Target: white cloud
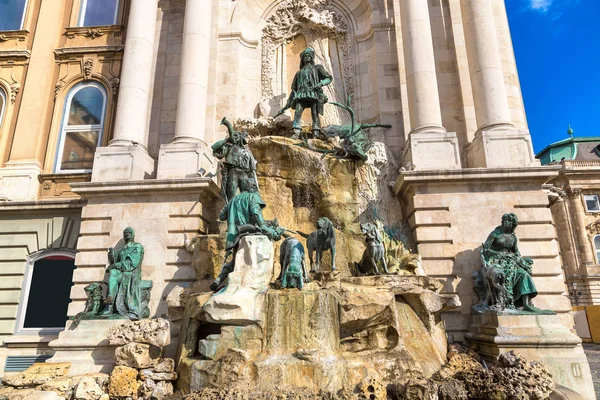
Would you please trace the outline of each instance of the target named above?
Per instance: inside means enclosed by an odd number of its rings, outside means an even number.
[[[531,9],[537,11],[546,12],[552,4],[553,0],[529,0]]]

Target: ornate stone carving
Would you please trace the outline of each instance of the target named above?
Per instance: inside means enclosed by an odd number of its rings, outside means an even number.
[[[15,103],[17,96],[20,90],[20,84],[16,82],[10,85],[10,97],[11,103]]]
[[[9,40],[9,39],[6,35],[2,34],[1,36],[0,34],[0,42],[4,42]]]
[[[111,86],[112,90],[113,98],[116,98],[117,97],[120,83],[120,79],[115,77],[111,81]]]
[[[560,187],[555,186],[551,186],[548,193],[548,198],[551,206],[558,202],[563,202],[567,196],[565,190]]]
[[[97,29],[88,29],[86,33],[84,33],[84,36],[93,40],[104,35],[106,33]]]
[[[83,63],[83,73],[84,77],[86,80],[91,78],[93,66],[94,61],[90,58],[87,58]]]
[[[323,64],[329,71],[331,69],[328,51],[328,41],[336,41],[339,50],[342,78],[336,80],[337,84],[330,87],[331,93],[326,93],[332,101],[338,98],[342,99],[354,92],[353,72],[354,68],[352,49],[348,25],[344,18],[333,9],[328,1],[322,0],[284,0],[268,20],[266,25],[263,29],[262,46],[261,91],[263,101],[272,98],[280,93],[274,93],[273,82],[277,73],[273,68],[273,60],[277,50],[280,46],[290,43],[296,36],[301,35],[305,38],[308,46],[314,48],[316,52],[316,62]]]
[[[567,194],[572,197],[577,197],[581,195],[581,189],[568,188],[567,190]]]
[[[55,100],[57,98],[59,94],[62,89],[62,85],[63,86],[61,82],[57,82],[59,83],[56,83],[54,92],[54,96]]]
[[[600,234],[600,219],[597,220],[591,223],[587,226],[587,229],[589,233],[590,238],[593,242],[593,237],[596,235]]]

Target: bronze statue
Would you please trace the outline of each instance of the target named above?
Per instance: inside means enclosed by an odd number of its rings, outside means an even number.
[[[83,311],[75,315],[73,319],[72,329],[76,328],[82,320],[93,319],[97,318],[102,308],[102,287],[99,283],[95,282],[87,285],[84,289],[87,295],[85,307]]]
[[[300,290],[303,288],[303,284],[310,281],[305,266],[305,251],[303,245],[295,237],[288,237],[282,242],[280,249],[280,258],[281,272],[278,279],[281,283],[281,288],[296,288]]]
[[[296,135],[301,135],[301,120],[303,112],[307,108],[311,109],[312,123],[312,131],[314,136],[318,136],[321,129],[319,115],[323,115],[324,111],[324,105],[328,100],[321,87],[331,84],[332,80],[332,76],[327,72],[323,66],[315,63],[315,52],[312,48],[308,48],[300,54],[300,69],[296,74],[292,83],[291,92],[286,105],[279,112],[275,117],[281,115],[289,108],[294,109],[295,113],[294,117],[293,128]],[[308,140],[303,136],[304,143],[308,146]]]
[[[332,266],[332,270],[336,269],[335,263],[336,245],[336,238],[333,224],[327,217],[322,217],[318,219],[316,226],[318,228],[309,235],[298,231],[297,233],[306,238],[311,268],[311,272],[320,272],[320,262],[324,251],[331,250]],[[313,255],[316,251],[316,262],[313,262]]]
[[[227,221],[227,230],[225,262],[221,272],[217,278],[210,286],[213,291],[217,289],[233,269],[234,251],[241,237],[251,234],[260,234],[265,235],[272,240],[280,240],[285,229],[279,227],[277,221],[266,221],[262,214],[262,210],[266,205],[260,196],[255,179],[246,177],[240,181],[240,188],[241,192],[232,199],[224,208],[221,212],[219,219],[223,221]],[[233,260],[230,262],[226,261],[230,255],[233,255]]]
[[[127,227],[123,232],[123,238],[126,244],[115,253],[113,248],[108,248],[108,260],[109,264],[106,269],[109,275],[108,284],[108,292],[105,301],[105,308],[101,315],[106,316],[115,315],[136,320],[142,318],[148,317],[147,302],[149,296],[143,292],[149,290],[147,282],[143,282],[141,276],[141,269],[144,253],[144,249],[142,245],[134,241],[135,233],[131,227]]]
[[[255,178],[255,172],[257,163],[252,153],[247,147],[247,132],[243,132],[235,131],[231,123],[224,117],[220,123],[228,128],[228,138],[219,141],[212,145],[213,155],[221,161],[221,166],[222,181],[221,186],[221,193],[222,197],[226,203],[235,197],[242,180],[248,178]]]
[[[518,217],[513,213],[507,213],[502,216],[502,224],[492,231],[483,245],[481,253],[483,267],[474,274],[475,289],[481,301],[474,308],[479,312],[490,310],[497,312],[545,314],[552,314],[552,311],[541,310],[533,305],[531,301],[538,294],[532,276],[532,269],[533,259],[521,256],[518,247],[518,239],[514,232],[518,225]]]
[[[351,101],[351,96],[348,96],[346,105],[335,102],[330,103],[345,110],[350,114],[351,120],[351,125],[331,125],[323,128],[323,134],[327,137],[339,137],[341,140],[341,149],[325,152],[328,153],[334,153],[334,155],[344,158],[356,158],[367,161],[367,151],[374,145],[365,130],[372,128],[391,128],[391,125],[377,124],[357,123],[354,110],[350,107]]]
[[[386,250],[384,244],[384,232],[374,223],[365,223],[361,225],[361,231],[365,236],[366,248],[364,252],[360,263],[356,263],[356,266],[360,273],[366,275],[381,275],[382,273],[379,268],[379,265],[381,265],[385,274],[389,274],[386,258]]]

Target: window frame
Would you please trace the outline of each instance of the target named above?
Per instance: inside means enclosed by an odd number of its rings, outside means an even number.
[[[57,150],[55,156],[55,161],[53,171],[58,174],[65,174],[88,173],[93,169],[82,169],[76,170],[72,169],[66,170],[62,170],[61,166],[64,149],[64,144],[67,132],[74,132],[85,131],[89,132],[98,130],[99,132],[96,148],[101,146],[104,134],[108,97],[106,88],[101,84],[95,81],[85,81],[77,84],[72,87],[65,98],[61,121]],[[89,87],[94,87],[100,90],[103,97],[103,104],[100,125],[80,125],[68,126],[69,113],[73,98],[81,90]]]
[[[597,234],[593,236],[592,240],[592,244],[595,250],[597,264],[600,264],[600,247],[597,247],[596,244],[596,239],[600,239],[600,234]]]
[[[89,26],[84,25],[85,16],[87,9],[87,5],[89,0],[80,0],[79,14],[77,20],[77,27],[87,27]],[[89,27],[96,26],[108,26],[117,25],[119,13],[121,2],[120,0],[116,0],[115,14],[113,19],[113,23],[108,25],[90,25]]]
[[[591,213],[600,213],[600,196],[595,194],[584,194],[583,199],[585,204],[586,212]],[[587,201],[588,201],[587,197],[593,197],[591,196],[595,197],[596,203],[598,207],[598,209],[596,210],[590,210],[588,207]]]
[[[0,32],[12,32],[16,31],[23,30],[27,13],[28,5],[29,7],[29,0],[25,0],[25,2],[23,6],[23,12],[20,24],[18,28],[19,29],[11,30],[1,30],[0,28]]]
[[[4,89],[1,85],[0,88],[0,96],[2,99],[2,107],[0,107],[0,129],[2,128],[4,115],[7,107],[7,97]]]
[[[36,261],[53,256],[61,256],[68,257],[75,260],[75,251],[50,249],[48,250],[44,250],[31,254],[27,257],[23,282],[20,299],[17,312],[17,317],[15,325],[15,334],[57,334],[63,331],[66,327],[58,328],[25,328],[24,326],[32,280]]]

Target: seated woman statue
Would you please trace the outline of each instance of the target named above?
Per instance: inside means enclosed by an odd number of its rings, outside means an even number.
[[[532,269],[533,259],[521,256],[518,247],[518,239],[514,232],[518,224],[518,217],[513,213],[507,213],[502,216],[502,224],[492,231],[483,245],[482,253],[483,267],[480,273],[485,292],[484,296],[487,297],[487,306],[498,310],[522,308],[525,312],[544,313],[533,305],[530,301],[538,294],[532,276]]]

